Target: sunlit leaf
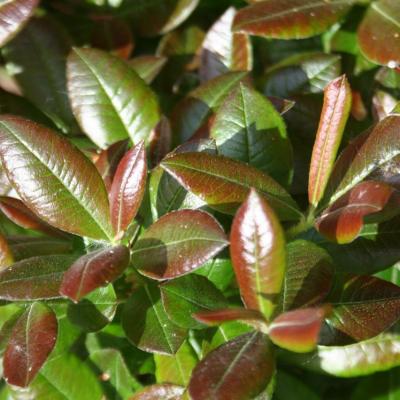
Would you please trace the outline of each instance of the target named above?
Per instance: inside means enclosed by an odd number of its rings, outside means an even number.
[[[14,259],[14,257],[8,242],[5,237],[3,237],[0,233],[0,270],[5,269],[3,268],[7,267],[13,263]]]
[[[151,385],[141,391],[131,398],[131,400],[157,400],[161,399],[166,400],[180,400],[181,396],[184,392],[184,388],[180,386],[166,383],[167,384],[157,384]]]
[[[139,56],[134,58],[129,61],[130,66],[134,69],[139,76],[147,83],[151,83],[162,69],[167,61],[167,57],[157,56]]]

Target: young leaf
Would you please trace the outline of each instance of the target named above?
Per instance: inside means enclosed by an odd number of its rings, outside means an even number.
[[[50,256],[34,257],[16,263],[1,271],[0,274],[0,299],[12,301],[48,299],[61,297],[59,294],[59,290],[62,279],[64,273],[74,261],[78,257],[70,255],[54,255]]]
[[[217,156],[204,153],[185,153],[174,155],[165,159],[160,165],[179,182],[182,186],[202,199],[211,207],[223,213],[234,214],[239,206],[246,198],[251,187],[253,187],[266,198],[282,220],[297,220],[301,214],[295,202],[285,190],[269,176],[256,169],[245,164],[222,156]]]
[[[204,400],[226,398],[232,400],[245,400],[253,398],[261,392],[268,384],[274,373],[275,367],[271,344],[264,334],[253,332],[238,337],[228,342],[209,353],[196,367],[193,372],[189,387],[189,394],[193,400]]]
[[[157,400],[161,399],[166,400],[179,400],[183,394],[185,390],[183,387],[176,385],[166,383],[164,384],[157,384],[151,385],[147,387],[133,396],[130,400]]]
[[[113,143],[130,137],[134,144],[142,140],[147,141],[152,130],[159,120],[160,114],[156,97],[150,89],[129,65],[116,57],[96,49],[74,48],[68,59],[67,70],[69,95],[73,111],[83,130],[98,146],[104,148]]]
[[[230,7],[212,26],[206,36],[202,46],[201,61],[199,72],[200,77],[203,82],[214,78],[228,71],[248,71],[252,69],[253,60],[252,59],[252,49],[250,39],[246,34],[234,33],[231,30],[234,17],[236,13],[235,8]]]
[[[192,314],[203,311],[207,311],[227,307],[228,303],[221,292],[207,279],[201,276],[193,274],[181,277],[165,283],[160,286],[161,292],[161,296],[164,308],[171,321],[177,325],[189,329],[202,329],[205,325],[197,323],[192,317]]]
[[[238,211],[232,224],[231,235],[231,256],[242,299],[247,308],[258,310],[268,319],[271,317],[278,302],[278,298],[282,288],[286,267],[286,256],[284,232],[276,216],[265,200],[252,190],[244,203]]]
[[[149,85],[156,77],[162,69],[167,61],[167,57],[157,56],[140,56],[134,58],[129,61],[130,66],[132,67],[139,76],[141,78]]]
[[[115,173],[110,192],[110,211],[112,224],[117,237],[124,232],[135,217],[144,195],[146,178],[147,173],[146,156],[144,142],[139,142],[136,146],[127,152],[121,160]]]
[[[316,227],[320,233],[329,239],[340,244],[344,244],[352,242],[358,236],[362,229],[365,217],[383,210],[388,205],[390,209],[390,202],[394,203],[393,208],[397,209],[398,207],[395,197],[397,198],[393,188],[383,182],[371,181],[364,181],[357,185],[336,201],[327,209],[323,213],[316,221]]]
[[[330,83],[325,89],[324,94],[324,102],[317,134],[313,149],[309,175],[309,182],[308,191],[310,204],[316,207],[323,196],[340,144],[345,126],[351,109],[351,90],[345,75],[343,75]]]
[[[211,135],[216,141],[219,154],[234,159],[245,162],[268,174],[283,186],[287,186],[291,181],[292,157],[292,149],[288,139],[284,122],[282,118],[267,98],[243,83],[240,83],[225,100],[219,109],[211,128]]]
[[[172,323],[165,312],[161,300],[159,290],[155,287],[146,285],[135,291],[124,307],[122,317],[122,325],[128,339],[141,350],[154,353],[169,354],[175,354],[183,342],[185,338],[186,331]]]
[[[83,256],[73,263],[71,267],[65,272],[60,289],[60,295],[67,297],[76,302],[86,295],[99,287],[107,285],[118,277],[128,266],[130,258],[129,251],[126,247],[121,245],[107,249],[98,250]]]
[[[39,0],[12,0],[7,2],[3,2],[0,6],[0,47],[4,46],[10,40],[22,29],[34,12],[39,3]]]
[[[182,210],[169,213],[150,226],[134,245],[132,252],[132,260],[134,265],[140,273],[151,278],[159,280],[175,278],[191,272],[203,264],[217,254],[228,245],[225,233],[217,221],[210,215],[204,212],[195,210]]]
[[[2,270],[12,264],[14,260],[14,257],[8,242],[0,233],[0,270]]]
[[[319,308],[307,308],[290,311],[282,314],[272,321],[269,327],[269,337],[276,345],[294,352],[303,353],[311,351],[315,348],[317,344],[322,323],[330,308],[324,307]]]
[[[48,223],[58,228],[72,233],[97,239],[104,239],[112,237],[112,231],[109,215],[109,207],[106,190],[99,174],[89,160],[65,139],[45,127],[19,117],[3,116],[0,119],[0,158],[10,180],[25,204],[41,218]]]
[[[354,0],[333,0],[328,2],[323,0],[310,0],[306,2],[302,0],[271,0],[257,2],[239,11],[235,18],[233,28],[234,31],[244,32],[249,34],[279,39],[299,39],[314,36],[325,32],[329,27],[342,19],[347,13],[355,2]]]
[[[4,377],[8,383],[16,386],[25,387],[32,381],[53,349],[57,338],[57,320],[53,311],[45,305],[40,303],[33,303],[18,320],[13,329],[11,337],[5,352],[3,361]]]

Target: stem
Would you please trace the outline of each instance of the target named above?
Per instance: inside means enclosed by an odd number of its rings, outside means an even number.
[[[286,231],[286,235],[287,241],[290,241],[294,239],[302,233],[306,231],[311,228],[314,224],[315,218],[314,211],[315,213],[315,208],[311,205],[306,215],[303,215],[301,219],[298,224],[290,228]]]

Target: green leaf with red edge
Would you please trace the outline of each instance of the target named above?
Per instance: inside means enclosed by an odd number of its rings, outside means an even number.
[[[335,202],[316,220],[315,225],[319,232],[329,239],[340,244],[344,244],[349,243],[356,239],[363,227],[365,218],[370,215],[377,213],[388,208],[395,213],[399,208],[400,200],[399,196],[392,187],[383,182],[373,181],[364,181],[354,187]]]
[[[271,322],[268,334],[271,340],[277,345],[281,347],[294,352],[303,353],[311,351],[317,346],[320,332],[324,318],[330,313],[330,307],[325,306],[317,308],[306,308],[289,311],[280,315]]]
[[[250,188],[254,187],[257,191],[267,199],[281,220],[298,220],[301,215],[297,205],[287,192],[275,180],[253,167],[249,166],[244,163],[221,156],[212,155],[204,153],[185,153],[174,155],[165,159],[160,165],[177,180],[185,189],[190,191],[203,200],[211,207],[226,214],[234,214],[241,203],[245,200]]]
[[[215,139],[219,154],[244,162],[268,174],[283,186],[289,186],[292,177],[293,157],[292,150],[283,119],[266,97],[243,83],[239,84],[229,95],[216,113],[216,117],[211,127],[211,136]]]
[[[106,190],[103,182],[94,165],[79,151],[64,138],[47,128],[19,117],[7,116],[0,116],[0,159],[9,179],[25,204],[42,219],[51,225],[68,232],[97,239],[105,239],[113,237],[109,214],[109,206]]]
[[[121,160],[114,176],[110,192],[110,207],[111,221],[116,235],[119,236],[124,232],[135,217],[141,204],[146,186],[147,166],[145,148],[143,140],[126,153]]]
[[[145,82],[149,84],[155,79],[162,69],[167,61],[167,58],[162,56],[148,56],[139,56],[134,58],[129,61],[129,64],[135,71]]]
[[[270,0],[257,2],[240,10],[236,15],[233,26],[233,30],[239,32],[244,32],[253,35],[261,36],[278,39],[299,39],[306,38],[320,34],[339,21],[345,16],[355,2],[354,0],[333,0],[328,2],[323,0],[310,0],[306,2],[303,0]]]
[[[324,91],[324,102],[319,125],[313,149],[310,168],[308,192],[310,204],[316,207],[323,196],[330,176],[341,141],[346,123],[350,113],[352,98],[351,89],[348,83],[346,76],[342,76],[329,83]]]
[[[210,116],[212,112],[215,112],[234,87],[247,76],[247,72],[230,72],[217,77],[205,83],[192,91],[181,101],[177,104],[173,111],[171,118],[172,130],[182,143],[192,137],[202,126]]]
[[[388,66],[394,68],[400,64],[400,59],[399,55],[400,51],[400,4],[395,0],[381,0],[372,2],[366,13],[366,14],[358,29],[358,43],[361,50],[367,58],[376,63]]]
[[[185,339],[186,331],[171,322],[163,307],[158,288],[153,286],[145,285],[134,292],[124,307],[122,315],[122,325],[128,339],[141,350],[154,353],[169,354],[175,354]]]
[[[65,272],[76,259],[78,256],[68,255],[48,255],[50,256],[33,257],[13,264],[0,272],[0,299],[12,301],[51,299],[61,297],[59,293],[59,289]]]
[[[75,302],[77,302],[86,295],[99,287],[107,285],[121,275],[122,272],[128,267],[130,259],[129,251],[127,247],[121,245],[96,251],[83,256],[76,260],[65,273],[60,288],[60,294],[71,299]]]
[[[160,286],[162,302],[165,310],[172,322],[181,327],[189,329],[201,329],[205,326],[192,318],[192,314],[203,311],[207,311],[227,307],[228,303],[223,295],[208,279],[198,275],[191,274],[166,282]]]
[[[194,210],[180,210],[165,215],[147,229],[135,244],[132,251],[132,262],[141,274],[159,280],[176,278],[191,272],[205,263],[229,244],[222,227],[214,217],[202,211]]]
[[[141,140],[147,141],[152,130],[160,119],[160,112],[155,94],[130,66],[121,59],[97,49],[75,48],[69,55],[67,64],[68,90],[72,109],[83,131],[100,147],[104,148],[111,144],[129,137],[135,144]],[[114,95],[118,90],[118,96]]]
[[[8,242],[5,237],[3,237],[0,233],[0,270],[4,269],[6,267],[10,266],[14,261],[14,257]]]
[[[47,17],[33,18],[18,36],[2,49],[2,53],[8,66],[16,72],[15,77],[24,94],[36,107],[42,111],[64,132],[76,134],[78,130],[68,99],[65,72],[67,55],[70,50],[71,40],[61,26],[56,21]]]
[[[46,305],[39,303],[33,303],[20,317],[14,327],[4,355],[3,362],[4,377],[8,383],[16,386],[25,387],[32,381],[48,357],[55,345],[57,337],[57,320],[53,311]]]
[[[384,280],[372,276],[358,275],[351,275],[338,282],[339,288],[333,291],[332,299],[333,311],[331,315],[327,320],[326,326],[321,334],[321,340],[323,344],[340,344],[352,341],[359,341],[371,338],[381,333],[392,326],[400,317],[400,287]]]
[[[228,398],[231,400],[245,400],[255,397],[265,389],[274,374],[275,368],[275,364],[271,344],[266,336],[257,332],[253,332],[240,336],[226,343],[209,353],[196,367],[193,372],[189,387],[189,394],[193,400],[204,400],[224,398]]]
[[[186,388],[180,386],[167,383],[163,384],[154,384],[147,387],[141,391],[135,394],[130,400],[157,400],[161,399],[166,400],[180,400]]]
[[[236,214],[232,224],[230,237],[231,245],[230,249],[233,265],[242,299],[247,308],[258,310],[268,319],[272,316],[278,302],[284,279],[286,267],[286,253],[284,232],[275,214],[268,204],[256,191],[252,190],[246,200]]]
[[[0,209],[11,221],[25,229],[30,229],[38,231],[43,233],[47,235],[58,237],[67,237],[64,233],[54,228],[43,221],[34,214],[23,202],[18,199],[4,196],[0,196]]]
[[[240,33],[235,33],[231,30],[233,21],[236,11],[234,7],[230,7],[212,26],[208,32],[205,38],[202,46],[201,59],[199,74],[202,81],[206,81],[214,78],[228,71],[250,71],[253,66],[252,46],[248,35]]]
[[[11,0],[0,5],[0,46],[4,46],[9,41],[21,30],[32,16],[39,3],[39,0]]]
[[[287,266],[285,276],[284,287],[282,293],[282,306],[284,311],[302,307],[309,307],[321,303],[329,293],[332,286],[334,275],[334,268],[332,260],[329,254],[322,248],[310,241],[301,240],[297,240],[288,244],[286,248],[287,256]]]

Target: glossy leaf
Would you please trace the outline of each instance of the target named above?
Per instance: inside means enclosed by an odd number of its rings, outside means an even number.
[[[224,231],[217,221],[210,215],[204,212],[195,210],[183,210],[172,212],[162,217],[147,229],[135,244],[132,253],[132,261],[141,274],[158,280],[175,278],[191,272],[213,257],[228,245]]]
[[[171,321],[177,325],[189,329],[200,329],[204,328],[204,324],[199,324],[196,320],[192,318],[192,314],[203,311],[207,311],[225,307],[229,304],[221,292],[210,282],[206,278],[193,274],[181,277],[165,283],[160,286],[161,292],[161,296],[164,308]]]
[[[151,131],[158,122],[160,115],[156,97],[152,91],[129,65],[116,57],[96,49],[74,48],[68,59],[68,65],[67,70],[69,95],[73,111],[82,129],[90,138],[95,143],[100,147],[104,148],[113,143],[130,137],[134,143],[148,139]]]
[[[324,91],[324,102],[319,125],[313,149],[309,175],[309,182],[308,191],[310,204],[316,207],[323,196],[339,148],[346,123],[350,113],[352,97],[351,90],[345,75],[344,75],[328,84]]]
[[[230,258],[220,257],[222,258],[217,257],[210,260],[201,266],[195,273],[199,275],[204,276],[211,282],[221,291],[225,291],[229,287],[232,282],[234,275],[232,264]]]
[[[7,241],[5,237],[3,237],[0,233],[0,270],[4,269],[4,268],[9,266],[13,263],[14,259],[14,257],[8,242]]]
[[[352,0],[335,0],[327,2],[322,0],[312,0],[305,2],[302,0],[272,0],[258,2],[239,11],[236,16],[233,27],[235,31],[245,32],[249,34],[279,39],[299,39],[317,35],[326,31],[329,27],[342,19],[350,9],[355,2]]]
[[[13,0],[8,2],[4,2],[0,6],[0,46],[2,46],[9,41],[22,29],[34,12],[39,3],[39,0]]]
[[[216,156],[203,153],[184,153],[169,157],[162,162],[161,166],[179,182],[182,186],[202,199],[211,207],[223,213],[234,214],[238,207],[245,199],[251,187],[253,187],[268,200],[281,219],[286,220],[294,220],[299,218],[300,214],[296,204],[285,190],[269,176],[243,163],[221,156]]]
[[[133,148],[127,152],[121,160],[114,176],[110,192],[110,208],[111,220],[115,232],[117,236],[124,232],[135,217],[140,206],[145,191],[147,170],[145,149],[142,141]]]
[[[174,354],[179,349],[185,338],[186,331],[171,322],[163,307],[160,296],[159,290],[155,287],[146,285],[135,291],[124,307],[122,318],[122,325],[128,339],[136,346],[142,350],[154,353],[169,354]]]
[[[318,308],[307,308],[290,311],[282,314],[272,321],[269,327],[269,337],[276,345],[294,352],[303,353],[311,351],[317,346],[319,335],[323,321],[330,309],[326,307],[322,307]]]
[[[219,154],[234,159],[245,162],[268,174],[282,185],[287,186],[291,179],[292,157],[292,149],[286,133],[286,129],[283,119],[268,100],[262,95],[244,84],[240,83],[225,100],[217,112],[216,118],[211,128],[211,135],[216,141]]]
[[[231,400],[243,400],[255,397],[265,388],[272,377],[275,369],[271,345],[267,338],[261,333],[252,332],[238,337],[227,343],[219,347],[207,355],[196,367],[193,372],[189,387],[189,394],[193,400],[204,400],[224,398],[228,398]]]
[[[162,69],[167,61],[167,57],[157,56],[139,56],[130,60],[129,64],[144,81],[149,84],[153,81]]]
[[[316,226],[319,232],[331,240],[341,244],[350,243],[358,236],[362,229],[364,222],[364,218],[369,215],[381,211],[392,202],[393,208],[397,209],[398,200],[393,188],[383,182],[373,181],[364,181],[357,185],[334,203],[327,209],[323,213],[316,222]]]
[[[367,58],[376,63],[389,66],[391,68],[399,66],[400,62],[399,51],[400,53],[400,6],[398,2],[394,0],[380,0],[372,3],[368,9],[364,19],[358,29],[358,42],[361,49]]]
[[[162,116],[160,121],[154,129],[153,129],[150,140],[148,156],[150,165],[154,166],[158,165],[161,161],[169,152],[171,147],[172,139],[172,134],[171,127],[168,117]]]
[[[252,49],[249,37],[245,34],[237,33],[233,33],[231,29],[236,10],[231,6],[212,26],[206,36],[202,46],[201,63],[199,73],[202,81],[206,81],[214,78],[228,71],[248,71],[252,69],[253,60],[252,59]]]
[[[301,240],[297,240],[288,244],[286,248],[287,256],[287,266],[283,291],[283,310],[286,311],[297,308],[308,307],[321,303],[329,293],[332,285],[334,271],[332,259],[326,251],[310,241]]]
[[[50,255],[52,256],[33,257],[13,264],[0,272],[0,299],[14,301],[59,298],[59,290],[62,279],[64,273],[75,260],[77,256],[67,255]]]
[[[282,287],[286,268],[286,261],[285,238],[282,228],[276,216],[266,201],[252,190],[244,203],[238,211],[233,221],[230,238],[231,242],[231,256],[242,299],[247,308],[258,310],[268,319],[271,317],[278,302],[278,298]]]
[[[128,249],[124,246],[117,246],[110,248],[96,251],[83,256],[74,262],[69,269],[65,272],[60,289],[60,294],[76,302],[86,295],[99,287],[107,285],[118,277],[128,266],[130,258]]]
[[[60,229],[73,233],[98,239],[104,239],[112,236],[112,230],[109,219],[109,208],[106,190],[99,174],[89,160],[65,139],[45,127],[19,117],[4,116],[0,117],[0,158],[10,180],[25,204],[41,218],[48,223]]]
[[[11,337],[5,352],[3,361],[4,377],[9,384],[24,387],[28,386],[38,372],[41,367],[54,347],[57,337],[57,320],[53,311],[48,307],[40,303],[33,303],[18,320],[13,329]]]
[[[169,400],[180,400],[181,396],[184,392],[184,388],[180,386],[166,383],[167,384],[157,384],[151,385],[141,391],[131,398],[131,400],[156,400],[160,399]]]

